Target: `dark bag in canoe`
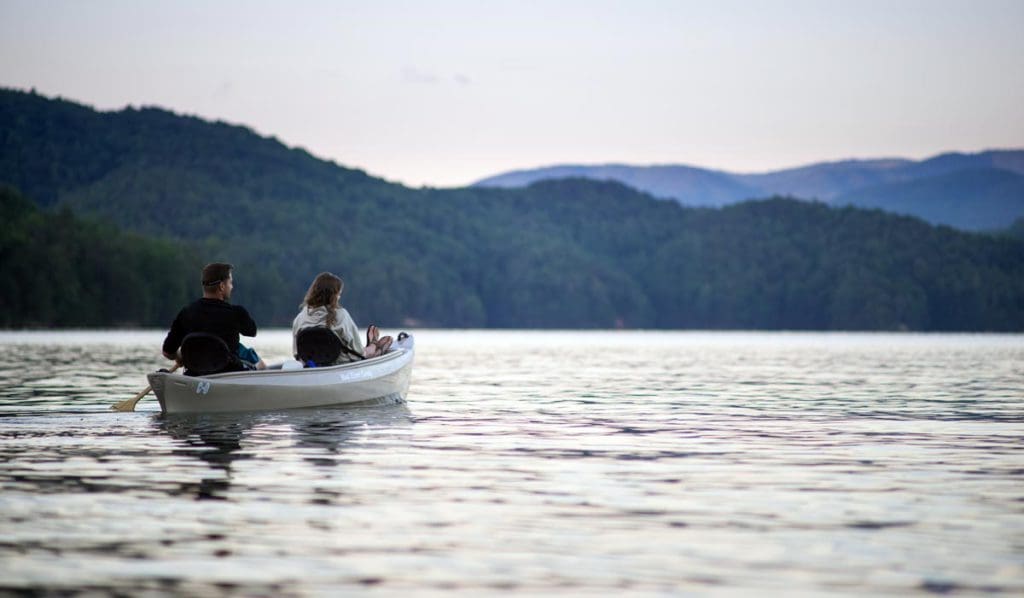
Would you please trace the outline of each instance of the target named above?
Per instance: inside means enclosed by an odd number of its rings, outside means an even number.
[[[247,368],[237,355],[230,351],[223,339],[215,335],[207,333],[190,333],[183,339],[181,347],[181,354],[186,376],[203,376],[218,373],[238,371],[245,371],[252,368]]]
[[[334,331],[322,326],[302,328],[296,335],[296,348],[299,360],[307,367],[321,367],[335,364],[343,352],[357,360],[361,360],[365,358],[351,349],[340,339]]]

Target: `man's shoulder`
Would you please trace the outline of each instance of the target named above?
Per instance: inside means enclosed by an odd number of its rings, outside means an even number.
[[[179,316],[191,312],[193,312],[201,307],[201,299],[199,299],[187,304],[180,309],[178,313]]]
[[[189,306],[200,309],[237,312],[239,311],[244,312],[246,311],[244,307],[218,299],[202,297]]]
[[[247,316],[250,315],[248,311],[244,306],[235,304],[230,304],[231,308],[235,311],[240,314],[243,314]]]

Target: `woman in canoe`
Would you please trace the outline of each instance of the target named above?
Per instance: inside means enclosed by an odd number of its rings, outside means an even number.
[[[295,339],[299,331],[305,328],[323,326],[331,330],[337,335],[348,350],[342,351],[336,363],[346,363],[355,359],[354,355],[362,355],[367,358],[383,354],[390,348],[393,339],[389,336],[380,337],[378,328],[372,324],[368,327],[365,347],[355,323],[346,309],[340,306],[339,300],[344,286],[343,281],[337,276],[328,272],[322,272],[315,278],[308,290],[299,312],[293,321],[293,354],[298,355]]]

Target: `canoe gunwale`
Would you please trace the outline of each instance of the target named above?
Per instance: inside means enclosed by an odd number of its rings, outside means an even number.
[[[291,370],[275,369],[253,370],[234,372],[227,372],[203,376],[196,376],[191,378],[210,380],[257,380],[261,377],[292,375],[298,374],[312,377],[318,374],[340,372],[363,368],[384,363],[394,359],[398,359],[407,349],[399,349],[383,355],[363,360],[330,366],[322,366],[314,368],[306,368]]]

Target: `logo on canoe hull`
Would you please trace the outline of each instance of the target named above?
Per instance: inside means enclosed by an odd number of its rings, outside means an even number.
[[[205,395],[210,391],[211,385],[209,381],[200,381],[196,388],[196,393],[200,395]]]

